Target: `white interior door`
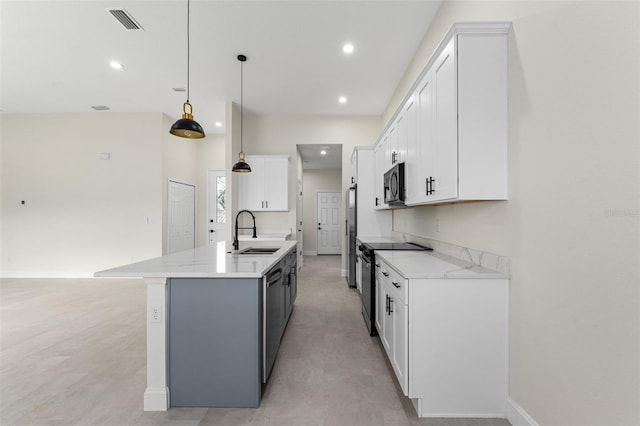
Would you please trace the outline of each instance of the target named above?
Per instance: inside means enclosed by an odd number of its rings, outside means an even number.
[[[167,224],[168,230],[167,253],[172,253],[189,249],[195,247],[195,186],[174,181],[169,180],[168,185],[168,211]]]
[[[317,229],[317,254],[341,254],[341,233],[340,235],[342,194],[339,192],[317,192],[317,220],[318,224]]]
[[[226,212],[226,178],[225,171],[208,170],[208,177],[207,218],[207,232],[209,245],[214,245],[218,242],[224,240],[227,215]]]

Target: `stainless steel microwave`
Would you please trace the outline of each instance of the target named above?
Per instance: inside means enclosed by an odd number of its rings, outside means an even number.
[[[384,199],[385,203],[395,206],[401,205],[404,206],[405,202],[405,166],[403,161],[402,163],[398,163],[391,167],[384,175]]]

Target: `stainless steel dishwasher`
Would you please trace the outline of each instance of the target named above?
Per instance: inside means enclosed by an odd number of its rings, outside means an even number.
[[[263,382],[266,383],[272,369],[279,347],[285,316],[285,283],[284,285],[285,272],[283,268],[285,260],[281,260],[264,278],[265,294],[263,348]]]

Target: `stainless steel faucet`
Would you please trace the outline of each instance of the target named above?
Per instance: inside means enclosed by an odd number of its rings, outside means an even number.
[[[257,238],[256,220],[254,215],[251,211],[247,210],[242,210],[237,213],[235,220],[235,232],[234,236],[233,245],[234,250],[239,250],[238,229],[252,229],[253,233],[252,238]],[[253,228],[243,227],[238,227],[238,219],[241,213],[248,212],[253,219]]]

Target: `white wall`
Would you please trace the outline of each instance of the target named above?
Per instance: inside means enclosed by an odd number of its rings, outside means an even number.
[[[317,192],[338,192],[342,194],[342,174],[340,169],[328,169],[316,170],[313,169],[309,170],[303,170],[303,226],[303,246],[305,252],[317,252]]]
[[[129,114],[109,113],[88,113],[84,114],[2,114],[1,147],[2,252],[1,267],[3,276],[91,276],[95,271],[160,255],[162,232],[162,115],[158,113]],[[109,153],[110,160],[100,160],[101,153]]]
[[[171,135],[168,130],[175,121],[164,115],[163,133],[163,194],[164,204],[163,209],[164,215],[163,230],[165,230],[163,238],[163,255],[167,250],[166,222],[168,205],[167,201],[167,187],[168,179],[196,186],[196,247],[205,246],[209,244],[207,217],[207,170],[225,170],[225,135],[221,134],[208,133],[204,139],[187,139]]]
[[[510,194],[509,201],[414,208],[394,211],[394,230],[510,256],[512,270],[510,312],[510,397],[541,425],[640,425],[639,322],[640,231],[639,92],[639,2],[590,1],[586,2],[466,2],[444,1],[384,117],[389,117],[453,21],[509,20],[514,23],[509,39],[509,168]],[[436,220],[440,220],[441,232],[436,231]]]
[[[158,256],[166,252],[167,183],[169,179],[195,185],[197,190],[197,245],[207,245],[206,201],[207,169],[225,169],[225,135],[210,134],[203,140],[190,140],[176,137],[167,133],[173,121],[160,113],[88,113],[84,114],[1,114],[2,220],[0,238],[2,249],[0,253],[2,276],[92,276],[95,271]],[[110,160],[100,160],[100,153],[110,153]]]
[[[208,170],[226,170],[226,162],[225,135],[208,133],[205,139],[201,140],[198,144],[198,156],[195,169],[197,174],[197,183],[198,187],[197,198],[197,246],[207,246],[209,241],[208,230],[207,202],[208,192],[207,181],[208,177],[207,174]],[[227,221],[229,221],[229,215],[227,215]]]
[[[163,173],[162,182],[163,216],[162,230],[163,228],[162,254],[166,254],[168,250],[167,218],[168,218],[168,180],[196,186],[196,223],[202,219],[200,208],[201,201],[199,195],[206,187],[201,187],[198,183],[198,171],[195,166],[198,162],[198,150],[199,146],[203,142],[199,139],[189,139],[176,136],[169,133],[168,129],[170,129],[174,121],[169,116],[163,116],[163,127],[167,131],[161,132],[163,140],[162,153],[162,169]],[[196,224],[196,247],[200,239],[199,237],[198,224]]]
[[[351,174],[350,157],[354,147],[358,145],[370,145],[374,143],[381,129],[380,117],[362,116],[338,117],[276,116],[251,116],[244,116],[244,150],[247,155],[289,155],[292,161],[290,169],[289,188],[288,187],[290,212],[258,212],[256,216],[258,229],[281,229],[285,227],[294,233],[296,220],[296,201],[297,179],[296,172],[298,165],[297,144],[342,144],[343,170],[347,171],[342,179],[342,193],[348,188]],[[235,152],[233,162],[237,157],[237,152]],[[303,191],[308,194],[307,187]]]

